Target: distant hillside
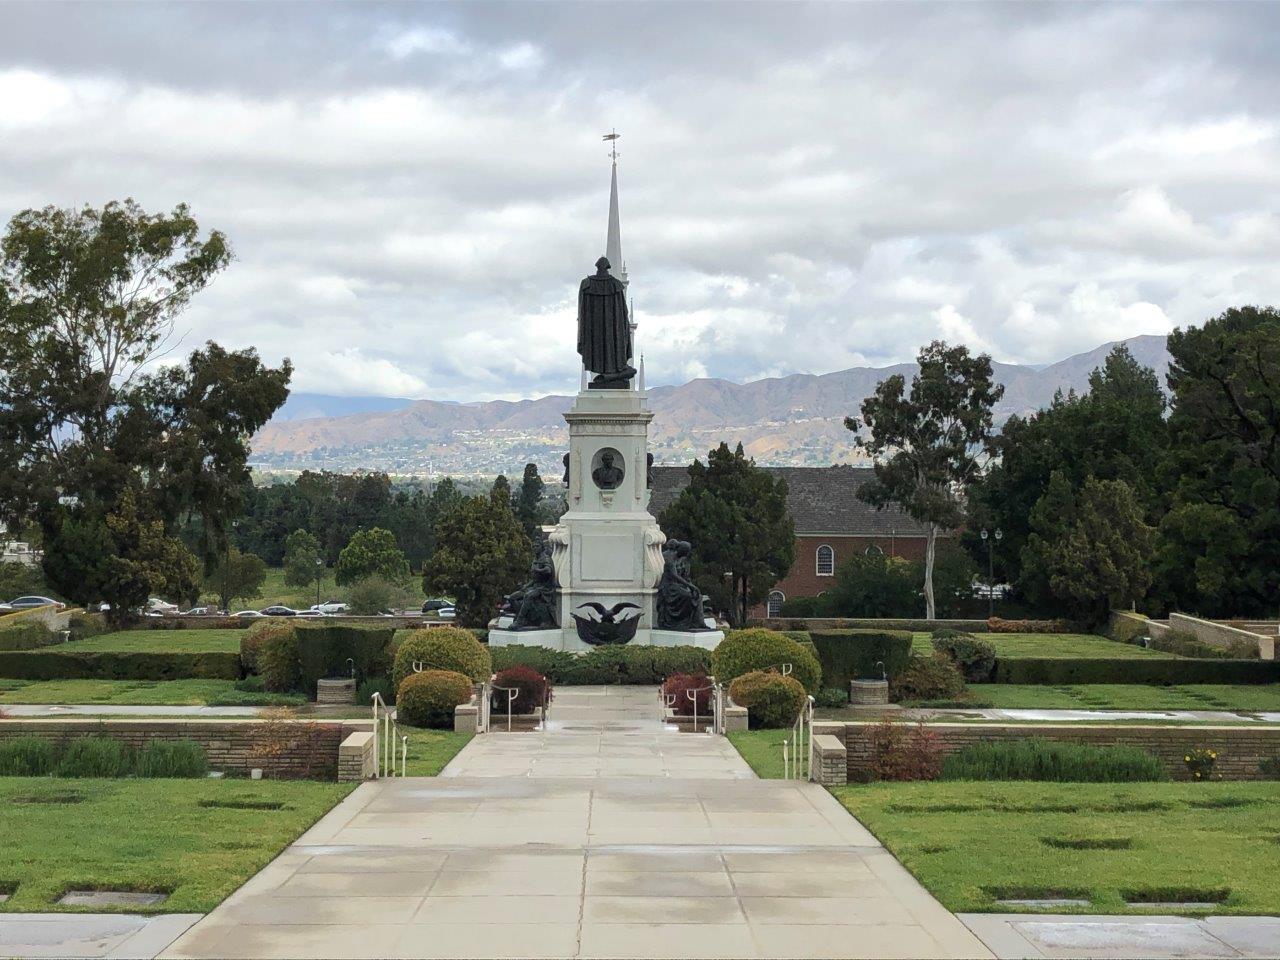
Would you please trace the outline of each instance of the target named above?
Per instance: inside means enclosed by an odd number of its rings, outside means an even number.
[[[516,402],[498,401],[472,404],[369,398],[342,398],[303,394],[295,397],[253,440],[253,463],[272,468],[380,469],[404,473],[514,473],[531,460],[547,473],[556,473],[568,441],[563,415],[572,397],[554,396]],[[650,439],[657,462],[685,463],[721,441],[739,442],[762,464],[801,466],[856,461],[859,457],[843,421],[884,378],[895,373],[912,376],[914,363],[881,368],[855,368],[823,375],[800,374],[739,384],[717,379],[698,379],[682,385],[651,388],[648,394],[655,414]],[[996,376],[1006,393],[995,414],[998,424],[1014,413],[1026,414],[1048,404],[1056,390],[1084,392],[1090,372],[1101,364],[1115,344],[1111,343],[1044,367],[995,364]],[[1162,382],[1169,361],[1163,336],[1142,336],[1125,341],[1137,360],[1155,370]],[[307,397],[369,405],[359,412],[303,418],[296,412],[325,405]]]
[[[274,416],[272,422],[276,423],[315,418],[334,418],[363,413],[389,411],[403,408],[413,403],[413,399],[385,397],[355,397],[299,392],[292,392],[286,402]]]

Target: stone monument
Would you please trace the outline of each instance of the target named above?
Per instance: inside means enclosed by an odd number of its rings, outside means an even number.
[[[503,611],[489,631],[490,646],[525,644],[579,652],[595,646],[626,643],[714,648],[723,637],[703,608],[701,593],[689,577],[689,559],[697,545],[667,539],[648,510],[651,455],[648,450],[648,427],[653,416],[647,402],[642,361],[636,362],[633,323],[627,303],[627,279],[621,255],[615,152],[613,166],[606,254],[579,286],[577,348],[583,363],[581,388],[565,418],[569,425],[570,449],[564,460],[568,510],[550,534],[525,586],[508,597]]]

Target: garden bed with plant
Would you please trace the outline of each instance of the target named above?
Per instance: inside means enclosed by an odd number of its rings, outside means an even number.
[[[244,629],[188,629],[173,631],[136,629],[100,634],[46,647],[49,652],[142,652],[197,653],[219,652],[238,653]]]
[[[1136,901],[1209,901],[1214,913],[1273,914],[1280,912],[1280,890],[1274,882],[1280,783],[1149,783],[933,782],[929,783],[880,783],[836,788],[833,793],[950,911],[1011,912],[1020,908],[997,902],[1002,899],[1074,898],[1087,902],[1077,907],[1028,907],[1029,912],[1150,913]],[[1156,912],[1188,912],[1163,908]]]
[[[58,905],[58,899],[70,889],[107,889],[166,893],[166,899],[142,912],[208,912],[267,863],[351,791],[354,785],[333,783],[205,780],[71,779],[40,777],[0,777],[0,820],[3,824],[4,856],[0,865],[0,889],[10,894],[0,911],[27,912],[102,910]]]

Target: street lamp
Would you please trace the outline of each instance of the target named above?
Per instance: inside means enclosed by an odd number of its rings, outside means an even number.
[[[994,594],[993,553],[993,545],[1002,539],[1002,531],[997,528],[992,537],[985,527],[980,532],[981,539],[987,544],[988,552],[988,595],[989,619],[993,616]]]
[[[325,561],[321,558],[317,558],[315,562],[316,566],[316,602],[317,608],[320,604],[320,593],[322,573]]]

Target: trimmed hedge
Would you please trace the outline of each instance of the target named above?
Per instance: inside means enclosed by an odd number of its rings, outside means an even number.
[[[907,665],[911,653],[912,637],[911,633],[898,631],[848,630],[844,631],[813,631],[810,635],[822,672],[824,686],[848,690],[850,680],[883,678],[877,663],[881,663],[890,680],[898,675]]]
[[[906,668],[890,681],[890,699],[895,702],[913,702],[937,700],[950,700],[958,698],[965,690],[964,677],[955,662],[944,653],[934,652],[930,657],[912,655]]]
[[[822,669],[816,657],[801,644],[780,632],[756,628],[731,631],[711,654],[712,674],[722,683],[730,683],[738,677],[756,670],[766,670],[790,664],[793,675],[808,692],[816,693],[822,686]]]
[[[389,649],[395,628],[300,622],[293,627],[298,640],[300,681],[302,688],[311,698],[315,698],[318,679],[349,676],[351,668],[347,658],[354,660],[357,681],[386,673],[390,667]]]
[[[43,680],[84,679],[120,680],[240,679],[240,659],[238,652],[129,652],[123,651],[57,652],[43,651],[0,651],[0,678],[36,681]]]
[[[25,619],[10,625],[0,626],[0,651],[26,651],[61,643],[61,638],[50,630],[43,621],[32,619]]]
[[[989,641],[956,631],[948,630],[939,630],[934,632],[931,642],[934,650],[947,656],[957,665],[967,682],[981,683],[989,680],[996,661],[995,647]]]
[[[1056,685],[1097,684],[1137,684],[1160,685],[1189,684],[1263,684],[1280,682],[1280,661],[1209,659],[1100,659],[1001,658],[996,660],[993,681],[997,683]]]
[[[747,708],[749,728],[754,729],[772,729],[790,727],[796,720],[805,704],[807,695],[804,687],[792,676],[785,676],[773,670],[756,670],[739,676],[730,684],[729,693],[734,703]]]
[[[407,676],[399,686],[397,693],[397,719],[412,726],[452,729],[454,707],[469,702],[473,693],[473,686],[470,678],[457,672],[442,670],[426,670]]]
[[[493,664],[487,648],[479,642],[469,630],[447,626],[415,630],[398,643],[394,655],[392,669],[393,682],[398,690],[405,678],[414,672],[413,663],[420,663],[424,671],[450,671],[463,674],[475,682],[484,682],[493,674]]]
[[[987,620],[955,619],[939,619],[931,620],[904,618],[824,618],[820,617],[802,618],[779,617],[755,622],[769,629],[787,631],[819,631],[828,632],[841,630],[858,629],[922,632],[927,632],[940,628],[950,628],[968,632],[987,632]]]
[[[246,631],[241,638],[239,646],[242,668],[246,674],[258,674],[260,670],[260,658],[269,640],[273,637],[279,636],[294,629],[293,625],[285,622],[281,619],[271,618],[255,624]]]
[[[695,647],[669,647],[627,644],[619,646],[604,646],[579,654],[533,646],[515,645],[491,648],[493,669],[500,671],[516,666],[527,666],[546,676],[552,683],[566,686],[579,685],[661,684],[667,677],[679,673],[709,673],[711,659],[709,651]]]

